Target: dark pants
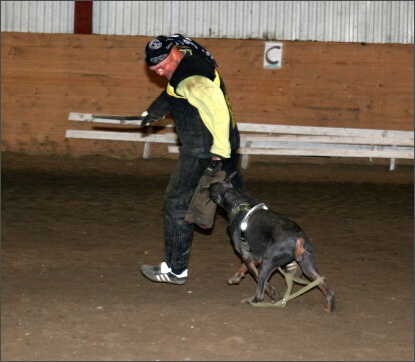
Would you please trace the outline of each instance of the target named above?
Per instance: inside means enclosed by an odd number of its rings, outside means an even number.
[[[187,268],[189,263],[190,251],[194,228],[194,224],[190,224],[184,221],[192,197],[202,176],[210,161],[210,158],[203,159],[190,156],[184,154],[180,154],[177,165],[170,178],[164,199],[164,230],[165,252],[165,261],[175,274],[179,274]],[[244,195],[248,202],[255,204],[258,202],[246,193],[242,174],[239,172],[232,180],[233,187],[242,194]],[[238,170],[238,155],[234,152],[229,159],[222,160],[222,168],[226,173],[227,176]]]

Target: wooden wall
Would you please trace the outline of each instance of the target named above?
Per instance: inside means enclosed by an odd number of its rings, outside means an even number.
[[[143,49],[151,37],[18,33],[2,33],[1,59],[2,93],[1,119],[2,127],[2,151],[22,152],[29,154],[57,154],[80,155],[101,154],[123,158],[133,158],[142,156],[142,144],[131,142],[64,139],[65,130],[77,128],[90,129],[91,125],[80,125],[67,120],[69,112],[132,115],[141,114],[164,87],[166,81],[148,71],[143,59]],[[414,45],[304,42],[284,42],[282,68],[277,70],[263,69],[264,41],[255,40],[195,39],[204,45],[215,57],[227,86],[238,122],[407,130],[414,130]],[[152,148],[151,157],[176,157],[167,153],[165,145]],[[130,132],[138,131],[135,127]]]

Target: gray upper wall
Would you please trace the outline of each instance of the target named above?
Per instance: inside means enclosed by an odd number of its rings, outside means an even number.
[[[386,43],[414,44],[414,1],[409,1],[93,1],[93,33],[101,35],[150,36],[165,34],[181,33],[189,37],[202,38],[258,39],[268,40],[342,42]],[[74,1],[1,1],[1,32],[74,33]]]

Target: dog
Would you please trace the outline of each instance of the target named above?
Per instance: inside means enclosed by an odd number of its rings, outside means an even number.
[[[213,183],[206,188],[207,196],[227,213],[229,225],[229,233],[235,249],[242,258],[243,263],[255,279],[257,283],[256,294],[251,298],[245,299],[241,302],[254,304],[263,302],[265,292],[274,300],[278,299],[278,294],[268,283],[271,276],[277,269],[294,261],[299,264],[304,275],[312,282],[322,277],[315,265],[313,249],[307,236],[300,226],[286,216],[268,209],[264,204],[258,204],[252,208],[233,187],[231,181],[238,171],[232,174],[225,180]],[[334,294],[323,280],[318,286],[325,296],[328,303],[326,309],[329,313],[335,309]],[[228,280],[228,284],[238,284],[241,277],[245,276],[245,269],[242,265],[235,275]]]

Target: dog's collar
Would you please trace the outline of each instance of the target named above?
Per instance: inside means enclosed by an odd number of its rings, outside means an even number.
[[[259,209],[263,209],[268,210],[268,208],[265,204],[261,203],[260,203],[251,208],[247,213],[242,220],[240,225],[241,235],[242,242],[247,244],[247,242],[245,242],[245,233],[248,226],[248,222],[250,217],[255,211]]]
[[[246,202],[242,202],[232,209],[228,219],[228,225],[230,226],[233,222],[237,214],[241,212],[249,212],[250,208],[250,205]]]
[[[240,212],[246,212],[246,213],[239,226],[240,230],[241,238],[241,243],[243,247],[247,252],[251,253],[256,260],[260,260],[255,256],[251,252],[248,242],[244,239],[246,239],[246,232],[250,216],[258,209],[263,209],[268,210],[268,207],[263,203],[258,204],[251,208],[248,203],[244,202],[236,206],[231,212],[229,218],[229,227],[233,222],[236,215]]]

